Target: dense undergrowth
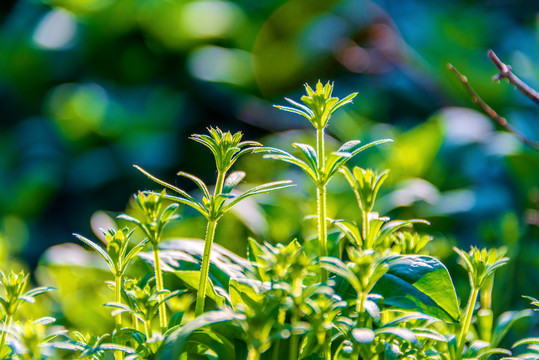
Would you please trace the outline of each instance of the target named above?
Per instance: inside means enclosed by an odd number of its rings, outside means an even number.
[[[343,359],[460,359],[539,358],[539,338],[527,338],[519,341],[509,350],[500,347],[510,328],[520,319],[531,316],[532,310],[506,312],[495,318],[492,309],[492,292],[496,270],[510,261],[501,249],[454,249],[469,278],[469,296],[459,299],[449,272],[441,261],[426,252],[431,236],[418,233],[414,227],[425,229],[428,222],[421,219],[391,219],[376,211],[376,197],[390,171],[348,167],[348,161],[373,146],[391,142],[388,138],[364,144],[357,140],[348,141],[332,153],[325,148],[325,130],[334,112],[354,99],[355,93],[340,99],[332,96],[333,85],[319,82],[313,90],[308,84],[301,102],[286,99],[290,105],[277,108],[306,117],[315,128],[314,146],[296,142],[287,150],[268,147],[253,141],[244,141],[240,132],[234,134],[210,127],[208,135],[193,135],[191,139],[206,147],[214,156],[217,176],[215,186],[209,186],[196,176],[183,172],[177,174],[193,181],[200,193],[191,194],[151,174],[151,169],[136,168],[156,183],[154,191],[141,191],[134,195],[129,212],[120,215],[100,237],[104,244],[79,234],[74,235],[101,257],[110,273],[107,278],[95,276],[93,289],[74,289],[66,275],[60,283],[51,271],[48,276],[55,288],[41,287],[28,290],[28,275],[20,273],[3,274],[1,306],[4,318],[0,346],[1,358],[32,359],[269,359]],[[246,259],[214,243],[216,230],[222,217],[247,198],[293,187],[293,182],[285,180],[258,185],[241,192],[236,189],[247,173],[231,169],[239,157],[259,152],[270,161],[280,161],[299,167],[315,185],[316,215],[305,214],[306,219],[316,230],[317,236],[305,239],[293,239],[287,244],[262,243],[251,237]],[[114,321],[108,333],[76,331],[65,314],[34,318],[19,315],[20,306],[30,307],[51,299],[41,294],[63,293],[61,308],[69,309],[69,291],[84,292],[93,297],[96,308],[104,305]],[[342,175],[350,187],[349,200],[357,203],[357,216],[353,219],[332,219],[327,216],[328,182]],[[164,228],[179,220],[179,207],[189,207],[206,219],[205,239],[168,239]],[[115,301],[102,302],[112,293]],[[85,259],[88,264],[96,264],[95,258]]]

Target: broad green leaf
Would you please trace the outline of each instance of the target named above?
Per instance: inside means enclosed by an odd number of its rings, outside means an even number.
[[[493,329],[491,345],[493,347],[497,347],[510,329],[516,322],[524,318],[533,316],[533,311],[530,309],[519,311],[508,311],[501,314],[498,318]]]
[[[178,359],[191,335],[196,331],[206,326],[219,323],[233,320],[237,318],[236,314],[230,311],[222,310],[224,311],[212,311],[205,313],[193,320],[189,322],[183,327],[169,335],[165,341],[157,355],[157,359],[165,360],[174,359]]]
[[[453,322],[458,320],[460,313],[456,292],[447,268],[437,259],[429,256],[411,255],[393,257],[385,261],[389,267],[388,271],[377,283],[372,291],[382,295],[386,304],[406,309],[419,311],[427,315],[433,316],[447,322]]]
[[[178,239],[176,238],[161,242],[159,245],[160,249],[159,253],[161,261],[162,271],[174,273],[181,270],[200,271],[202,258],[205,244],[204,240],[199,239],[185,238]],[[244,278],[246,272],[251,270],[251,265],[249,261],[237,255],[218,244],[213,243],[210,258],[210,264],[209,275],[214,285],[224,289],[228,289],[230,278]],[[154,261],[154,256],[152,252],[145,252],[137,254],[139,257],[153,265]]]
[[[220,360],[235,360],[235,352],[233,343],[228,338],[210,330],[206,329],[198,329],[190,335],[187,341],[188,343],[196,345],[201,345],[203,349],[206,348],[210,349],[217,354],[217,358]],[[191,353],[188,353],[188,359],[192,358],[191,357]]]
[[[212,299],[218,306],[222,306],[226,299],[226,301],[230,302],[230,298],[228,294],[225,289],[219,286],[214,285],[211,278],[209,278],[206,284],[206,296]],[[200,271],[179,270],[174,272],[178,277],[181,280],[188,286],[194,289],[198,289],[200,278]]]
[[[237,308],[238,304],[242,304],[246,305],[251,308],[256,309],[262,301],[262,295],[260,293],[264,286],[262,282],[250,279],[240,278],[236,279],[230,279],[230,285],[229,290],[231,302],[234,308]]]

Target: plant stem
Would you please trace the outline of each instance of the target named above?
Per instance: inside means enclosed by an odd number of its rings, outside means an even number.
[[[121,296],[122,276],[120,275],[116,275],[115,278],[115,302],[119,304],[121,303]],[[117,334],[118,334],[122,327],[122,314],[118,313],[115,318],[116,328],[116,330]],[[123,358],[123,352],[121,351],[116,351],[115,356],[116,360],[122,360]]]
[[[461,359],[467,334],[470,326],[473,314],[474,309],[476,302],[479,289],[472,286],[471,292],[468,301],[466,309],[464,321],[461,328],[460,333],[458,340],[457,347],[457,359]]]
[[[6,315],[6,318],[4,322],[4,328],[1,335],[0,340],[0,354],[6,340],[6,335],[10,328],[12,321],[13,316],[11,315]]]
[[[201,268],[196,304],[195,316],[201,315],[204,311],[206,288],[207,280],[209,272],[210,261],[212,244],[213,242],[218,219],[213,216],[216,215],[212,212],[216,209],[210,209],[210,216],[208,219],[206,234],[205,239],[205,244]],[[215,206],[217,200],[217,196],[222,193],[226,171],[222,171],[218,170],[218,174],[212,202],[212,207]]]
[[[363,227],[362,231],[363,239],[363,245],[364,249],[372,249],[374,245],[374,244],[367,243],[368,238],[370,230],[369,212],[363,209],[362,210],[362,217]]]
[[[139,327],[138,320],[135,315],[132,315],[132,320],[133,326],[136,331],[139,331]]]
[[[154,264],[156,283],[157,291],[163,291],[164,289],[163,280],[160,262],[158,243],[158,241],[153,243]],[[162,334],[166,331],[167,325],[166,305],[164,301],[159,306],[159,320]],[[165,295],[162,292],[159,296],[159,301],[162,301]]]
[[[147,339],[150,339],[152,337],[151,322],[152,321],[148,320],[143,322],[144,324],[144,329]]]
[[[260,358],[260,354],[259,350],[253,347],[249,347],[248,353],[247,360],[259,360]]]
[[[215,233],[217,222],[216,220],[208,220],[205,240],[205,244],[203,256],[198,290],[197,295],[196,305],[195,316],[200,316],[204,311],[206,289],[209,270],[211,250],[212,245]]]
[[[279,328],[283,326],[286,318],[286,313],[285,309],[281,307],[278,314],[277,319],[277,323]],[[281,341],[281,339],[276,339],[275,343],[274,343],[272,351],[273,351],[273,355],[272,359],[274,360],[278,360],[279,358],[279,352]]]
[[[324,173],[325,163],[325,153],[324,132],[324,128],[320,129],[317,129],[317,141],[316,145],[317,149],[317,155],[319,163],[319,176],[322,177],[317,185],[317,204],[318,226],[319,248],[319,257],[322,258],[327,256],[327,218],[326,195],[326,188],[327,180]],[[321,282],[327,282],[328,278],[328,274],[325,269],[321,268],[320,273],[320,278]]]
[[[331,332],[329,332],[327,336],[326,334],[325,340],[322,345],[322,359],[325,360],[331,360]]]
[[[121,303],[121,286],[122,278],[120,275],[116,275],[118,276],[115,276],[115,302],[119,304]],[[122,314],[118,313],[115,318],[116,327],[117,331],[121,330],[122,324]]]
[[[294,329],[293,331],[294,325],[298,322],[298,318],[297,309],[294,308],[292,311],[291,322],[292,328],[292,332],[290,337],[289,356],[289,360],[297,360],[299,357],[298,351],[299,345],[299,335],[294,335]]]

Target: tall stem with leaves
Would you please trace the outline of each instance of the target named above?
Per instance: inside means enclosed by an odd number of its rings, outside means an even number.
[[[503,256],[505,252],[494,249],[488,250],[472,247],[470,251],[467,253],[457,248],[453,248],[460,258],[460,263],[468,273],[471,289],[468,301],[461,324],[460,331],[457,340],[457,345],[456,360],[462,359],[463,352],[466,341],[466,337],[470,328],[474,310],[479,292],[484,290],[491,291],[490,283],[490,279],[498,268],[506,264],[510,260]]]
[[[132,233],[127,227],[120,230],[109,229],[109,231],[104,233],[105,239],[107,245],[105,249],[88,239],[78,234],[74,234],[77,238],[98,252],[105,261],[114,277],[115,281],[115,300],[119,305],[121,302],[122,285],[125,273],[129,264],[133,259],[137,253],[141,251],[146,244],[146,240],[139,243],[128,251],[129,243],[129,239]],[[120,313],[115,315],[115,323],[116,331],[119,332],[122,327],[122,315]],[[116,351],[116,359],[123,360],[123,351]]]
[[[375,141],[361,147],[359,140],[348,141],[336,151],[327,156],[324,142],[325,129],[332,114],[341,107],[351,102],[358,93],[353,93],[341,99],[332,96],[333,84],[328,82],[324,86],[319,80],[314,91],[309,85],[305,84],[307,95],[301,97],[302,104],[290,99],[284,98],[293,106],[275,106],[279,109],[300,115],[308,119],[316,130],[316,149],[309,145],[298,143],[292,144],[303,153],[307,161],[302,160],[283,150],[271,148],[265,157],[280,160],[298,166],[312,178],[317,187],[317,217],[318,223],[319,257],[322,258],[328,256],[327,233],[327,224],[326,187],[331,178],[353,157],[371,146],[391,141],[390,139]],[[327,271],[322,267],[320,271],[320,281],[325,282],[328,278]]]
[[[319,245],[319,253],[320,257],[324,257],[328,255],[327,250],[327,214],[326,197],[327,199],[326,188],[327,182],[322,181],[317,184],[317,213],[318,223]],[[325,166],[325,148],[324,129],[317,129],[317,156],[319,160],[319,170],[321,174]],[[328,279],[328,275],[326,270],[322,268],[321,271],[321,281],[325,283]]]
[[[159,179],[137,166],[138,169],[155,182],[173,191],[179,195],[170,195],[162,193],[164,198],[192,207],[200,213],[207,219],[206,240],[202,263],[197,295],[196,310],[196,317],[204,312],[206,289],[208,280],[212,246],[218,221],[227,212],[237,203],[251,196],[278,190],[292,186],[291,181],[279,181],[260,185],[236,196],[232,194],[233,189],[245,178],[245,173],[241,171],[236,171],[226,175],[234,163],[243,155],[261,148],[261,144],[253,141],[241,141],[243,136],[241,132],[234,133],[224,132],[217,128],[209,128],[209,135],[194,134],[191,139],[204,145],[213,153],[218,174],[213,194],[211,194],[206,184],[196,176],[183,172],[177,174],[193,181],[203,194],[202,202],[198,201],[186,192],[177,187]]]
[[[14,316],[17,312],[22,304],[26,302],[31,303],[35,301],[34,297],[53,289],[49,287],[37,287],[25,292],[28,281],[28,275],[23,272],[18,273],[12,272],[7,276],[2,272],[0,272],[1,278],[2,276],[1,282],[5,295],[4,297],[0,297],[0,307],[6,315],[4,320],[2,332],[0,336],[0,356],[4,355],[2,350],[6,342],[7,333],[10,331],[11,326]]]
[[[163,300],[164,296],[164,284],[159,253],[159,245],[162,240],[162,235],[164,227],[170,222],[178,218],[178,215],[174,214],[179,204],[172,203],[165,207],[165,191],[160,193],[140,192],[134,196],[135,201],[144,214],[140,219],[125,214],[121,214],[118,218],[131,222],[141,229],[152,246],[154,258],[154,271],[156,282],[157,291],[161,302],[159,306],[159,320],[161,331],[164,332],[167,327],[167,322],[166,305]]]

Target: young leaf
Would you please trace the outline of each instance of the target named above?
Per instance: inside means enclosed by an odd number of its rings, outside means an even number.
[[[203,181],[199,178],[191,174],[184,172],[181,171],[177,173],[178,176],[182,176],[187,178],[193,181],[199,188],[203,194],[206,198],[210,198],[210,193],[207,187]]]
[[[76,237],[81,241],[83,242],[98,252],[101,256],[106,262],[110,269],[113,274],[116,274],[116,267],[113,261],[105,250],[101,247],[95,243],[88,239],[78,234],[72,234]]]
[[[236,204],[245,199],[251,196],[262,194],[279,190],[285,189],[296,185],[289,180],[282,181],[278,181],[260,185],[249,190],[231,200],[227,205],[222,208],[221,213],[223,214],[225,213]]]

